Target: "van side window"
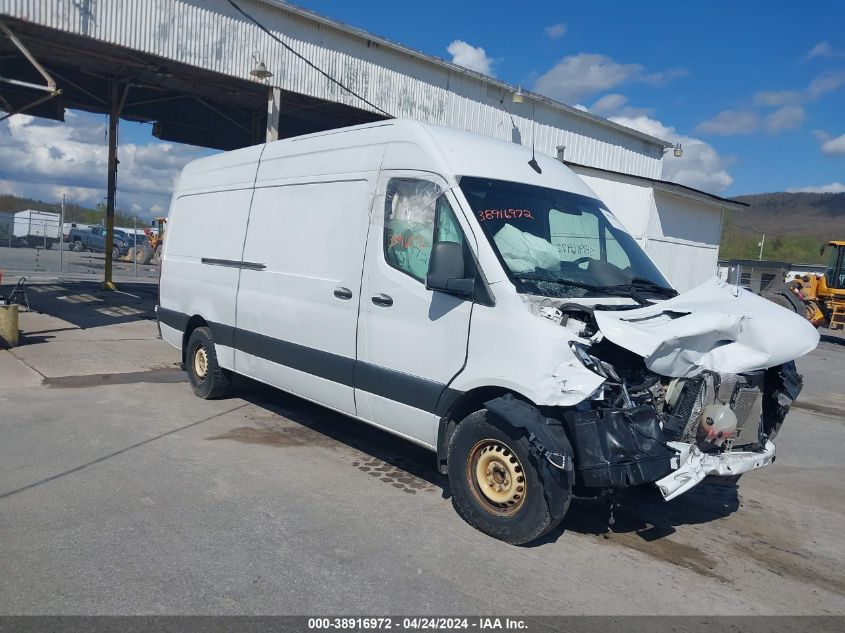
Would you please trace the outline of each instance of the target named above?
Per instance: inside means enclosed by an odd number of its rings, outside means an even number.
[[[422,283],[427,273],[431,249],[435,241],[450,241],[462,244],[463,238],[459,225],[449,202],[440,188],[434,183],[422,180],[398,178],[389,181],[385,198],[384,255],[388,264]]]

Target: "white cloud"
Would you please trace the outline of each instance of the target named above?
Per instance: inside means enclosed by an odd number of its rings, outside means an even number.
[[[806,114],[803,107],[796,105],[787,105],[767,115],[765,122],[766,129],[771,133],[775,134],[784,131],[794,129],[801,126],[806,119]]]
[[[821,149],[824,154],[833,155],[845,155],[845,133],[840,136],[834,138],[830,138],[822,143]]]
[[[492,58],[488,57],[484,48],[480,47],[475,47],[462,40],[454,40],[447,48],[448,53],[452,56],[452,63],[480,73],[491,76],[495,76],[492,69],[495,62]]]
[[[564,23],[558,23],[553,25],[545,27],[544,32],[545,36],[551,39],[558,39],[564,36],[567,30],[567,25]]]
[[[833,50],[829,42],[825,41],[821,41],[814,46],[803,58],[807,60],[818,57],[831,57],[833,54]]]
[[[701,123],[696,127],[696,131],[700,133],[719,135],[749,134],[757,129],[759,122],[757,115],[749,111],[724,110],[713,118]]]
[[[753,97],[753,103],[758,106],[769,107],[777,107],[787,105],[795,105],[813,101],[818,99],[827,93],[837,90],[845,84],[845,72],[826,72],[813,79],[805,90],[789,90],[763,91],[755,93]]]
[[[819,186],[812,186],[792,188],[788,188],[787,191],[791,193],[841,193],[845,192],[845,184],[838,182],[831,182],[833,183]]]
[[[104,117],[85,113],[68,112],[66,124],[17,114],[0,127],[0,189],[18,195],[49,201],[60,200],[63,193],[79,204],[92,206],[104,201],[107,175],[107,152]],[[151,139],[149,144],[122,143],[117,153],[119,159],[117,209],[150,209],[154,206],[166,207],[179,171],[186,162],[211,152],[191,146],[157,142]]]
[[[610,93],[598,99],[591,107],[589,111],[604,117],[621,116],[632,118],[645,115],[646,116],[650,115],[654,109],[646,108],[640,108],[629,106],[627,97],[621,94],[615,93]]]
[[[829,72],[821,75],[813,80],[809,85],[807,89],[807,94],[808,98],[815,99],[826,93],[836,90],[845,84],[845,72]]]
[[[610,93],[598,99],[590,109],[597,114],[604,115],[617,112],[627,105],[628,101],[627,97],[621,94],[615,93]]]
[[[800,102],[803,99],[801,93],[791,90],[783,90],[779,91],[769,91],[757,92],[753,98],[755,105],[774,107],[781,106],[787,104]]]
[[[662,178],[668,180],[706,191],[721,192],[735,181],[728,171],[730,160],[720,156],[712,146],[697,138],[679,134],[675,129],[647,116],[636,117],[615,117],[610,120],[671,142],[683,144],[683,157],[675,158],[670,150],[666,155],[663,162]]]
[[[682,70],[671,70],[655,73],[647,73],[642,65],[634,63],[622,64],[605,55],[584,52],[562,58],[553,68],[537,78],[534,88],[537,92],[567,103],[572,103],[615,87],[626,82],[662,83],[686,73]]]

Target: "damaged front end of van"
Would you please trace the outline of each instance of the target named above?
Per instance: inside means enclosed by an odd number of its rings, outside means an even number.
[[[714,279],[686,293],[645,307],[617,306],[588,306],[538,297],[531,310],[538,316],[555,322],[575,335],[569,344],[572,355],[552,371],[546,385],[548,401],[563,413],[557,417],[573,448],[575,484],[586,489],[618,489],[654,482],[666,501],[679,496],[708,477],[734,478],[775,461],[775,439],[786,415],[803,386],[793,360],[816,348],[819,333],[801,318],[745,290]]]

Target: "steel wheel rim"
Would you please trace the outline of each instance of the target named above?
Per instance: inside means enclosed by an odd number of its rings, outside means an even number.
[[[527,483],[524,469],[513,450],[502,441],[495,439],[485,439],[476,443],[470,452],[467,462],[467,479],[474,496],[489,512],[501,516],[509,516],[515,514],[523,505],[527,489]]]
[[[207,352],[204,347],[200,345],[195,350],[193,359],[194,371],[197,377],[202,380],[206,378],[208,371],[208,357]]]

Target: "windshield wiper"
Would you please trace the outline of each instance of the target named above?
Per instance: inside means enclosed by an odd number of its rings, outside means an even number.
[[[610,296],[631,296],[630,292],[626,291],[625,287],[619,286],[599,286],[566,278],[558,278],[551,276],[546,277],[533,275],[523,275],[515,275],[516,279],[528,281],[548,282],[563,285],[567,285],[576,287]]]
[[[671,298],[677,296],[678,292],[671,288],[663,286],[649,279],[641,277],[633,277],[628,284],[624,284],[624,286],[630,286],[638,289],[647,290],[659,293]]]

